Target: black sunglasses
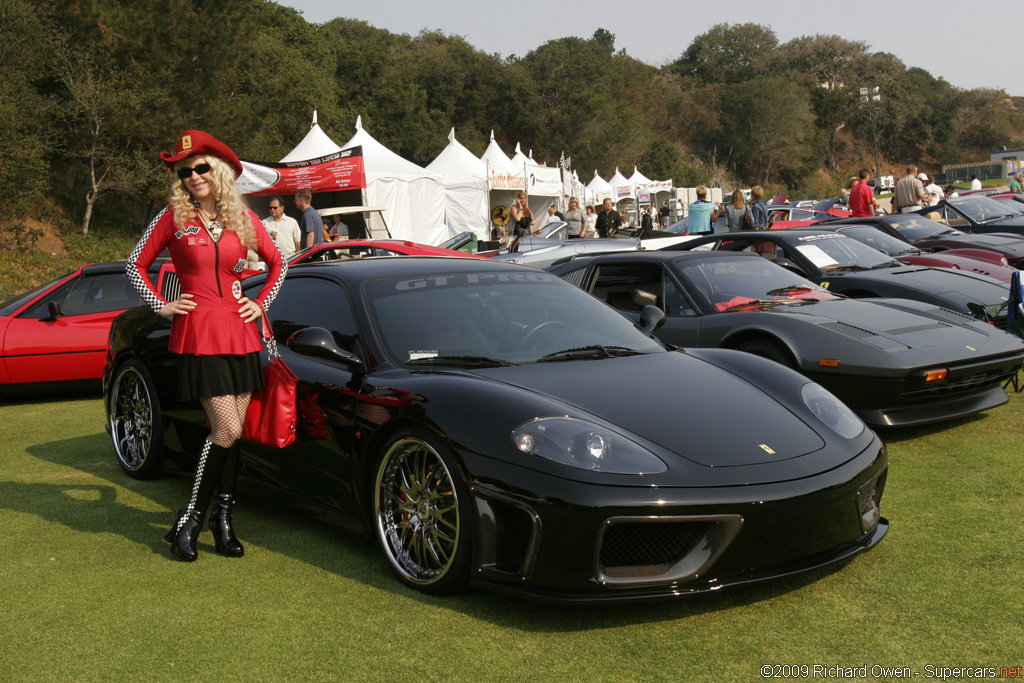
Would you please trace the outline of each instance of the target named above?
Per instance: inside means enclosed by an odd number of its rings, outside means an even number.
[[[176,173],[179,178],[183,180],[189,178],[192,174],[194,172],[200,175],[208,173],[212,167],[207,163],[202,163],[190,168],[186,167],[179,169]]]

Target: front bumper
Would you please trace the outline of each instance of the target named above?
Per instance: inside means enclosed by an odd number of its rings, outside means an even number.
[[[804,572],[842,561],[875,546],[888,531],[888,522],[878,514],[888,464],[883,445],[876,437],[862,453],[842,466],[798,480],[764,485],[698,488],[610,487],[546,478],[529,490],[500,488],[489,482],[518,480],[505,464],[492,462],[493,470],[470,485],[475,510],[473,583],[479,587],[558,602],[639,601],[677,597]]]

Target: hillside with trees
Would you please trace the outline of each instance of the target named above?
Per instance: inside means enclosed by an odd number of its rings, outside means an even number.
[[[473,153],[483,153],[491,132],[507,151],[517,143],[551,164],[564,150],[583,179],[638,165],[645,175],[686,185],[707,182],[764,185],[809,194],[833,193],[856,168],[873,166],[872,114],[881,158],[894,165],[911,160],[926,168],[986,158],[991,148],[1024,146],[1024,102],[1001,91],[957,89],[938,76],[838,36],[805,36],[781,44],[771,28],[754,24],[719,24],[678,49],[679,58],[662,68],[648,65],[615,48],[615,35],[601,28],[588,38],[568,36],[506,58],[480,51],[459,37],[431,31],[408,37],[342,17],[321,25],[308,23],[297,11],[263,0],[0,0],[0,66],[6,87],[0,91],[0,186],[15,208],[7,215],[34,218],[54,209],[81,233],[108,230],[135,231],[163,200],[166,179],[157,153],[170,148],[182,128],[204,128],[230,144],[244,159],[279,159],[305,134],[315,108],[322,128],[342,143],[352,131],[357,114],[374,137],[404,157],[425,166],[445,147],[450,127]],[[883,97],[873,110],[859,102],[858,88],[878,86]]]

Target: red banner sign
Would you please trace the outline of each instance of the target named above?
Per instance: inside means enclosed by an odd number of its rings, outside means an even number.
[[[302,189],[318,192],[357,189],[362,189],[366,187],[362,150],[361,145],[315,159],[303,161],[274,164],[242,160],[243,172],[235,183],[243,195],[290,195]]]

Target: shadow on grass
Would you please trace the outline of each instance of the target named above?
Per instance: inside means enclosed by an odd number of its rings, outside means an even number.
[[[292,494],[244,477],[239,483],[236,525],[241,541],[400,598],[456,612],[506,628],[536,632],[578,632],[692,617],[759,603],[802,588],[841,569],[848,561],[795,576],[671,600],[628,604],[579,605],[542,603],[479,590],[452,597],[433,597],[405,587],[395,579],[374,542],[359,531],[361,525]],[[93,484],[0,482],[0,507],[30,514],[80,532],[117,534],[175,563],[162,539],[191,486],[191,474],[179,473],[155,481],[139,481],[126,476],[118,467],[105,433],[30,446],[27,450],[32,456],[91,475]],[[168,508],[164,511],[147,511],[118,500],[118,487]],[[216,555],[208,530],[204,528],[197,546],[201,556]]]

